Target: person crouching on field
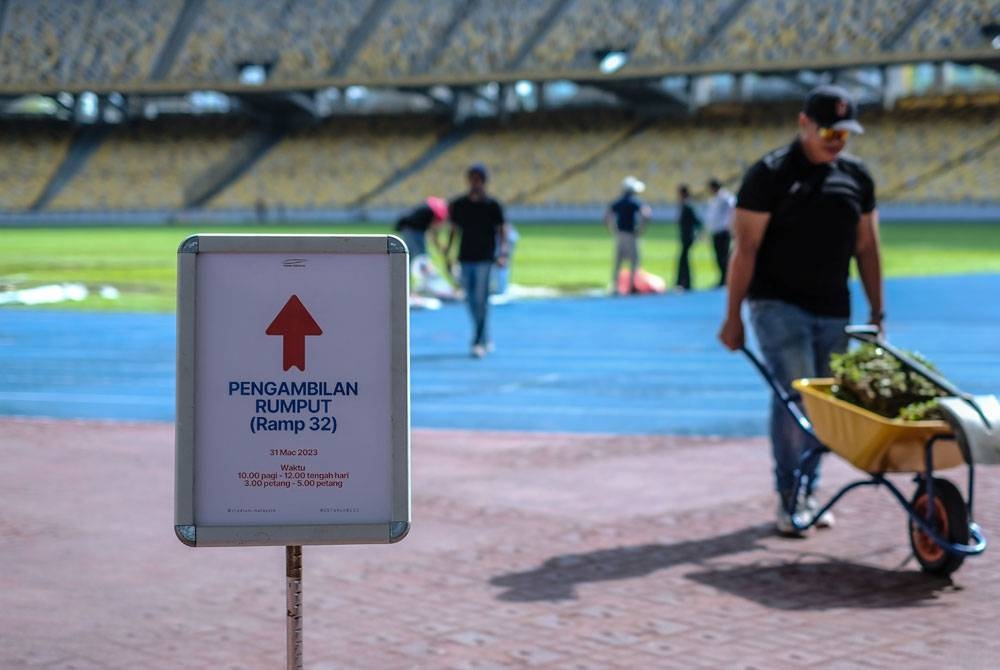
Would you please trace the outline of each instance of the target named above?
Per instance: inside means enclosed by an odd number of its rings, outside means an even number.
[[[439,224],[448,219],[448,205],[444,199],[432,196],[427,198],[424,202],[398,219],[395,228],[400,234],[408,249],[411,260],[415,259],[419,256],[427,254],[426,238],[428,233]],[[442,253],[444,248],[437,244],[436,238],[434,238],[435,244]]]

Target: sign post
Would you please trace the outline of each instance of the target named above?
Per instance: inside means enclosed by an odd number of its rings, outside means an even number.
[[[188,546],[286,546],[289,667],[301,667],[302,544],[392,543],[403,539],[410,528],[408,254],[397,237],[381,235],[194,235],[183,242],[178,252],[176,460],[175,465],[175,533]]]
[[[287,670],[302,670],[303,664],[302,639],[303,635],[302,614],[302,549],[300,545],[286,547],[286,608]]]

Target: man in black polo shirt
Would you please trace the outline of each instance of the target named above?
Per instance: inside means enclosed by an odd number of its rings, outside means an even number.
[[[729,266],[727,312],[718,338],[733,351],[744,346],[744,328],[740,312],[743,301],[747,300],[750,321],[766,363],[777,380],[789,388],[792,379],[830,375],[829,354],[847,349],[845,329],[850,317],[849,264],[853,257],[870,307],[870,323],[880,326],[884,317],[882,281],[874,181],[865,166],[855,157],[842,153],[850,133],[864,132],[856,118],[855,104],[846,90],[836,86],[820,86],[809,93],[798,119],[798,134],[794,142],[763,157],[747,171],[738,195],[733,225],[735,247]],[[799,456],[812,439],[797,426],[777,397],[772,401],[770,426],[776,489],[780,497],[776,526],[781,534],[798,534],[785,508],[791,507]],[[804,497],[795,503],[795,520],[806,522],[817,507],[813,495],[819,476],[818,462],[814,471],[802,473]],[[819,527],[833,525],[829,511],[816,521]]]
[[[508,232],[501,204],[487,194],[485,187],[489,173],[484,165],[478,163],[469,167],[466,174],[469,185],[468,193],[451,201],[448,208],[450,219],[453,224],[447,246],[448,252],[452,247],[457,229],[461,234],[458,256],[461,267],[461,280],[473,323],[472,357],[482,358],[492,346],[487,329],[487,318],[490,270],[495,261],[499,267],[505,266],[508,258]]]

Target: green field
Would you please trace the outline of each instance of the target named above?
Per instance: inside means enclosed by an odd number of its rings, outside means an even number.
[[[60,283],[82,283],[91,290],[88,298],[80,302],[58,303],[60,309],[155,312],[174,311],[176,250],[181,241],[191,234],[212,232],[245,233],[387,233],[391,228],[378,224],[338,225],[325,226],[243,227],[224,226],[182,227],[161,226],[90,228],[3,228],[4,243],[0,252],[0,291]],[[512,282],[529,286],[552,286],[570,292],[602,288],[608,285],[613,242],[601,223],[519,225],[521,237],[514,256]],[[887,276],[921,276],[941,274],[1000,273],[1000,224],[909,224],[894,222],[882,226],[884,267]],[[672,283],[676,271],[677,231],[673,223],[653,224],[642,241],[643,267]],[[718,279],[707,240],[697,242],[692,259],[695,287],[709,287]],[[120,291],[120,299],[100,298],[98,290],[107,285]]]

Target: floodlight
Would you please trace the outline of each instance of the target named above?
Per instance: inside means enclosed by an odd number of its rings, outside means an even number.
[[[601,59],[598,66],[600,71],[604,74],[611,74],[621,69],[628,62],[628,52],[613,50],[606,53]]]
[[[94,92],[88,91],[80,93],[77,99],[77,103],[75,112],[77,121],[84,123],[93,123],[97,120],[99,112],[99,102],[98,97]]]
[[[223,93],[215,91],[191,91],[187,97],[187,101],[190,107],[190,111],[194,113],[225,113],[231,110],[231,102],[229,96]]]
[[[51,116],[56,115],[60,108],[56,101],[51,97],[39,95],[25,95],[10,102],[5,106],[4,111],[10,113]]]
[[[240,67],[238,78],[239,84],[258,86],[262,85],[266,82],[268,74],[267,67],[260,64],[246,64]]]
[[[348,86],[344,93],[346,99],[350,102],[358,102],[368,97],[369,93],[368,89],[364,86],[356,85]]]

